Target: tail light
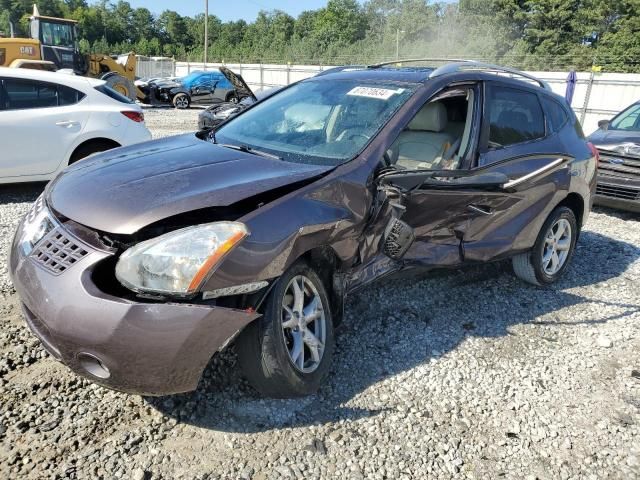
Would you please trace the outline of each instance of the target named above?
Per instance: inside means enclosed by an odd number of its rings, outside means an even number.
[[[587,142],[587,146],[588,146],[593,156],[595,157],[596,161],[596,166],[599,167],[600,157],[599,151],[597,149],[591,142]]]
[[[134,111],[122,111],[121,113],[132,121],[140,123],[144,122],[144,115],[142,112]]]

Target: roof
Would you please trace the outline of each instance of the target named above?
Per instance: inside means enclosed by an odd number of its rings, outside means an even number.
[[[460,60],[445,60],[443,65],[437,68],[420,66],[412,67],[401,65],[405,63],[421,62],[426,61],[443,63],[443,59],[411,59],[394,62],[387,62],[374,65],[360,66],[336,67],[319,73],[316,77],[325,77],[335,79],[353,79],[373,81],[399,81],[415,83],[423,83],[430,79],[456,74],[471,73],[479,74],[483,76],[496,76],[516,82],[536,85],[544,90],[551,91],[550,86],[545,82],[527,73],[512,68],[472,61]]]
[[[423,67],[382,67],[373,69],[365,66],[349,66],[347,67],[338,67],[324,71],[312,78],[314,78],[339,79],[349,79],[371,81],[393,81],[411,83],[421,83],[429,79],[429,75],[435,70],[433,68]]]
[[[53,72],[24,68],[16,68],[0,67],[0,77],[4,77],[53,82],[78,88],[89,88],[104,84],[104,81],[75,75],[63,72],[64,71]]]

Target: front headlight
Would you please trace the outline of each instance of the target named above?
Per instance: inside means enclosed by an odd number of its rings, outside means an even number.
[[[142,242],[127,250],[122,254],[116,266],[116,277],[126,287],[134,291],[178,295],[185,296],[196,292],[225,255],[241,242],[249,233],[245,225],[238,222],[217,222],[182,229]]]
[[[22,230],[22,234],[19,243],[22,253],[26,256],[30,254],[34,248],[54,227],[49,215],[48,211],[44,205],[44,198],[40,196],[33,205],[30,211],[25,218]]]

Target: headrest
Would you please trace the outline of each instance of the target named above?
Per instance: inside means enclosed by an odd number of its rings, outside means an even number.
[[[412,130],[441,132],[447,127],[447,112],[446,108],[442,103],[436,102],[432,102],[423,107],[409,124],[407,129]]]

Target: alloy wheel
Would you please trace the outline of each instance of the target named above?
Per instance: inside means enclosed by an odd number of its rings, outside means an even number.
[[[557,222],[554,223],[547,233],[543,250],[542,259],[542,268],[547,275],[552,276],[558,273],[565,264],[571,248],[572,236],[572,228],[570,222],[561,217]]]
[[[319,367],[325,350],[326,332],[326,320],[321,298],[316,288],[310,279],[303,275],[298,275],[291,279],[286,289],[282,304],[281,315],[282,331],[290,361],[296,369],[304,373],[312,373]]]
[[[180,96],[176,101],[176,106],[181,109],[185,109],[188,108],[189,104],[188,100],[186,97]]]

